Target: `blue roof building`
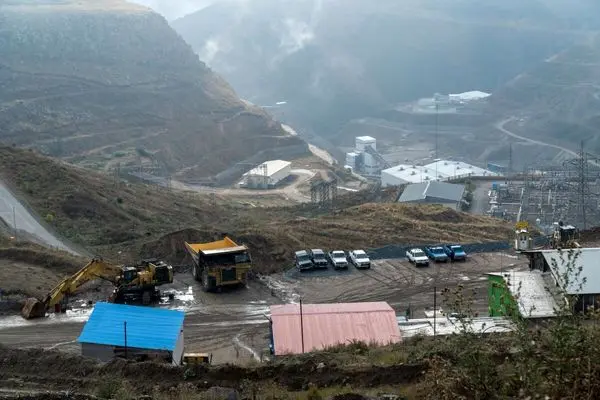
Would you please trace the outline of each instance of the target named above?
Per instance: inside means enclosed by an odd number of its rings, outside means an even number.
[[[81,343],[83,355],[105,361],[109,361],[117,356],[127,354],[127,357],[142,359],[151,358],[164,358],[177,365],[181,363],[184,346],[183,324],[185,316],[184,312],[157,308],[126,305],[98,302],[77,340]]]

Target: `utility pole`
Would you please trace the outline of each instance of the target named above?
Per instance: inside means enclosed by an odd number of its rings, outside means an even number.
[[[124,347],[125,359],[129,358],[128,357],[127,342],[127,321],[124,321]]]
[[[439,105],[437,97],[435,100],[436,113],[435,120],[435,179],[437,182],[438,178],[438,158],[439,160],[438,151],[438,117]]]
[[[14,234],[15,240],[18,240],[18,233],[16,221],[16,215],[15,206],[12,207],[13,215],[13,222]]]
[[[580,154],[580,188],[581,208],[583,227],[584,231],[586,228],[586,206],[585,208],[586,202],[586,183],[587,185],[586,178],[586,164],[584,148],[584,142],[582,139],[581,143]]]
[[[512,174],[513,165],[513,156],[512,149],[513,151],[512,145],[512,141],[509,145],[509,158],[508,171],[508,175],[509,181]]]
[[[299,300],[300,317],[300,321],[301,339],[302,353],[303,355],[305,351],[304,342],[303,323],[302,303],[302,299]]]
[[[434,339],[436,336],[436,331],[437,313],[437,287],[434,286],[434,322],[433,327]]]

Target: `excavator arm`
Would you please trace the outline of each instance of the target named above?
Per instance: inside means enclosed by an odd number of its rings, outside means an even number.
[[[42,301],[32,298],[27,300],[22,310],[22,314],[24,318],[29,319],[43,317],[48,309],[59,303],[67,296],[74,294],[78,288],[86,283],[96,279],[101,279],[109,281],[117,286],[122,276],[122,268],[119,266],[115,266],[107,263],[101,259],[96,258],[91,260],[88,264],[71,276],[66,278],[62,281],[49,292]]]

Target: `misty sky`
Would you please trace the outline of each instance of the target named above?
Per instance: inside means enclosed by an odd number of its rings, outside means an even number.
[[[193,12],[213,3],[220,0],[128,0],[128,1],[144,5],[150,7],[164,16],[168,20],[172,20]]]

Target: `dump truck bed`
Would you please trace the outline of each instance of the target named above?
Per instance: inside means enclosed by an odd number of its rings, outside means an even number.
[[[185,242],[186,247],[193,253],[201,253],[204,255],[227,253],[242,251],[247,250],[246,246],[237,245],[234,241],[227,237],[222,240],[205,243],[189,243]]]

